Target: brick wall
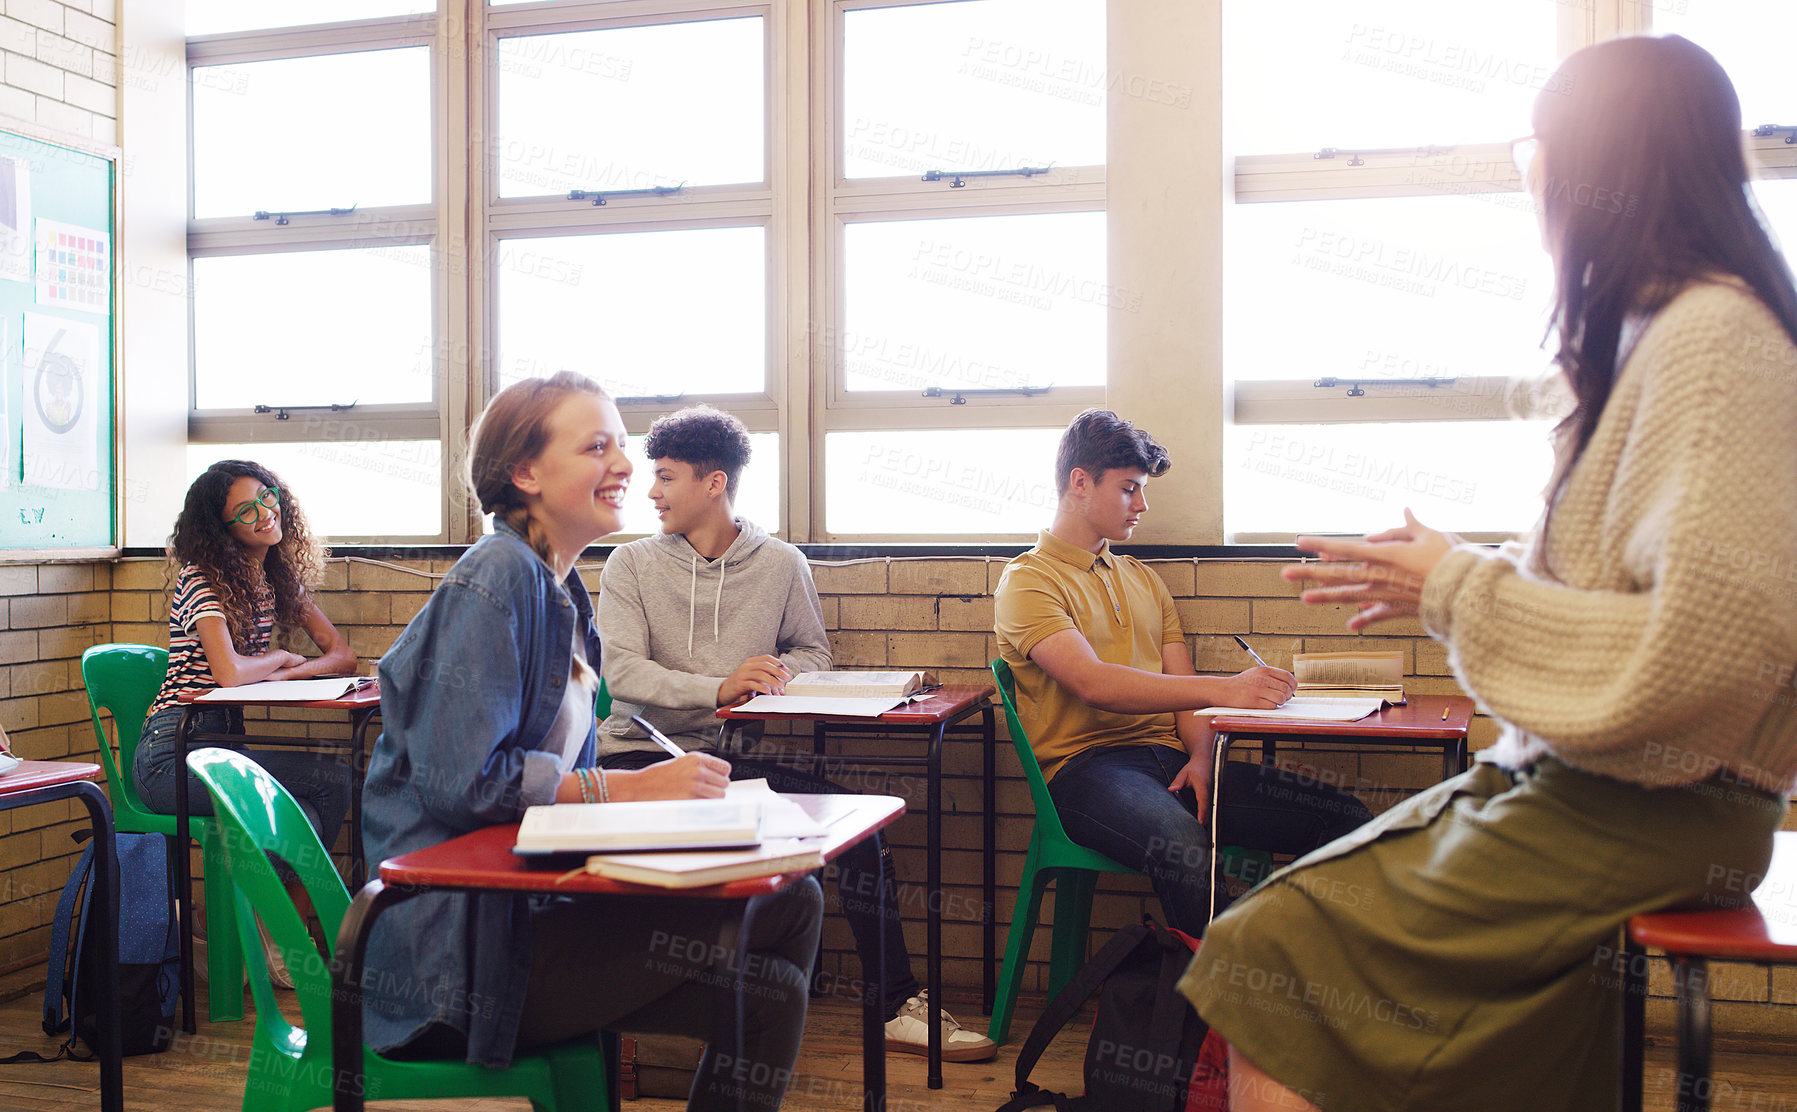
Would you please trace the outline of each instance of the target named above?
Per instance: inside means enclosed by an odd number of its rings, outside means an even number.
[[[0,90],[0,114],[31,122],[92,141],[114,145],[118,141],[116,0],[62,3],[57,0],[6,0],[0,22],[0,63],[4,66]]]

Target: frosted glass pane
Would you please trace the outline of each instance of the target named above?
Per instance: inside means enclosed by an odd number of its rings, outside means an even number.
[[[1010,169],[1025,165],[1102,165],[1105,160],[1105,98],[1108,89],[1183,108],[1190,105],[1192,87],[1171,81],[1113,74],[1106,67],[1105,4],[1100,0],[972,0],[968,2],[848,11],[844,15],[843,173],[849,178],[919,174],[929,169],[966,170]]]
[[[1375,0],[1347,5],[1337,0],[1227,0],[1225,14],[1224,105],[1230,144],[1236,154],[1314,151],[1326,146],[1356,148],[1499,141],[1529,133],[1530,109],[1556,68],[1556,23],[1565,5],[1550,3],[1445,3],[1440,0]]]
[[[1741,103],[1746,128],[1764,124],[1797,124],[1797,88],[1792,84],[1790,45],[1797,36],[1797,11],[1788,0],[1657,0],[1651,6],[1653,31],[1683,35],[1712,53],[1730,76]]]
[[[574,189],[616,191],[665,186],[758,182],[764,178],[763,20],[758,17],[504,38],[499,42],[499,126],[496,149],[501,197],[562,194]]]
[[[829,433],[825,439],[826,529],[835,534],[1032,534],[1052,523],[1058,501],[1054,484],[1054,457],[1063,429],[913,430]]]
[[[1107,310],[1139,302],[1140,293],[1110,286],[1106,280],[1105,219],[1103,212],[854,223],[845,228],[846,318],[843,334],[832,338],[831,356],[841,361],[847,390],[920,390],[928,386],[983,388],[1092,385],[1105,383]]]
[[[194,36],[432,12],[437,10],[436,0],[307,0],[302,4],[287,0],[184,0],[185,34]]]
[[[315,537],[432,537],[443,533],[441,505],[441,453],[438,441],[363,440],[240,444],[189,444],[187,457],[189,481],[218,459],[253,459],[276,473],[290,488],[303,508]],[[294,416],[294,433],[303,433],[306,417]]]
[[[365,404],[428,402],[433,399],[432,264],[429,246],[195,257],[193,311],[196,406],[201,409],[359,402]]]
[[[1552,290],[1551,265],[1540,244],[1532,202],[1521,192],[1454,196],[1245,204],[1226,208],[1225,369],[1233,380],[1311,379],[1346,375],[1395,377],[1530,376],[1545,371],[1548,358],[1540,347]]]
[[[1225,529],[1229,533],[1370,533],[1401,525],[1407,505],[1426,525],[1447,530],[1524,532],[1534,525],[1552,465],[1547,423],[1514,421],[1364,424],[1356,425],[1228,426],[1225,431],[1224,480]]]
[[[431,85],[428,49],[417,47],[193,68],[192,75],[194,214],[199,218],[250,214],[256,211],[301,211],[423,203],[431,201]]]
[[[1776,241],[1783,251],[1788,262],[1797,268],[1797,180],[1789,179],[1755,181],[1754,191],[1762,212],[1769,224]]]
[[[635,397],[681,394],[762,393],[767,383],[765,232],[758,226],[749,227],[504,240],[497,259],[499,376],[501,383],[568,369],[588,374],[616,396]]]
[[[751,433],[751,457],[740,478],[738,495],[733,504],[738,516],[745,517],[770,533],[780,530],[781,463],[778,433]],[[626,440],[626,451],[635,469],[625,501],[622,534],[647,534],[660,532],[660,524],[648,496],[652,478],[649,462],[643,454],[644,437],[633,434]]]

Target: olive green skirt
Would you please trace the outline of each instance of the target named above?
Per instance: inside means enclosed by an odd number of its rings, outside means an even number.
[[[1737,905],[1767,865],[1786,801],[1718,778],[1681,788],[1649,789],[1577,770],[1550,758],[1517,773],[1484,763],[1405,802],[1357,831],[1276,873],[1214,922],[1179,987],[1206,1020],[1265,1073],[1327,1112],[1584,1111],[1614,1107],[1620,1080],[1622,981],[1619,926],[1632,914],[1676,905]]]

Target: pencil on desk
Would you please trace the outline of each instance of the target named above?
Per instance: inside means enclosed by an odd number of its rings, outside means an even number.
[[[1445,722],[1448,720],[1449,712],[1449,708],[1444,706],[1442,713],[1441,720]]]

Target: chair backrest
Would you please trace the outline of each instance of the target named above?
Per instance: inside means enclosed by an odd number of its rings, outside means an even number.
[[[1008,729],[1029,786],[1036,812],[1036,821],[1045,836],[1051,839],[1068,840],[1038,761],[1026,732],[1020,722],[1015,705],[1013,673],[1008,663],[1001,658],[994,658],[990,665],[1005,712]]]
[[[612,700],[605,681],[602,676],[595,697],[595,718],[601,722],[610,717],[612,709]]]
[[[249,967],[258,1024],[266,1024],[285,1037],[292,1030],[279,1013],[254,921],[260,918],[291,973],[305,1022],[307,1046],[330,1047],[330,980],[326,957],[320,954],[269,855],[279,858],[292,868],[306,888],[327,940],[334,940],[350,899],[325,847],[286,788],[246,755],[217,747],[189,753],[188,765],[212,798],[220,830],[225,867],[238,898],[238,926],[245,960]]]
[[[118,643],[92,646],[83,652],[80,665],[95,736],[107,776],[115,809],[124,809],[121,803],[138,812],[149,813],[137,793],[133,771],[135,754],[148,709],[162,686],[168,667],[168,651],[159,647],[140,644]],[[116,734],[116,747],[109,741],[100,716],[102,708],[110,713]]]

